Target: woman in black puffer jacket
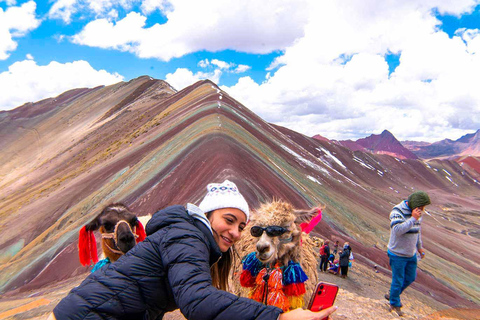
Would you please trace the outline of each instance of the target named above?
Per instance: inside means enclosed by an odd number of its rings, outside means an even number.
[[[209,184],[207,188],[208,192],[199,207],[189,204],[185,207],[181,206],[172,206],[155,213],[146,227],[147,238],[114,263],[96,271],[89,276],[54,308],[52,319],[161,319],[165,313],[179,308],[187,319],[267,319],[271,320],[310,319],[321,319],[332,313],[336,306],[317,313],[299,309],[283,314],[281,309],[271,306],[266,306],[250,299],[242,298],[218,289],[227,287],[227,279],[231,264],[232,245],[240,239],[240,234],[249,218],[248,205],[233,183],[227,180],[221,184]]]

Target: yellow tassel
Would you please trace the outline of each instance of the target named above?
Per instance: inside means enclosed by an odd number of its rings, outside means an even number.
[[[292,310],[298,308],[303,308],[303,295],[299,295],[301,296],[288,296],[288,298],[290,305],[290,309]]]

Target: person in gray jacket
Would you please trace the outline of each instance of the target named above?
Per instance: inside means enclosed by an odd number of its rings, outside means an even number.
[[[394,207],[390,214],[390,237],[388,245],[388,252],[389,260],[392,271],[392,280],[390,290],[384,297],[390,302],[390,311],[395,311],[398,315],[402,316],[400,294],[416,279],[417,259],[417,251],[422,259],[426,255],[423,249],[421,237],[421,217],[425,209],[425,206],[431,203],[428,194],[422,191],[418,191],[411,194],[408,199],[403,201]]]

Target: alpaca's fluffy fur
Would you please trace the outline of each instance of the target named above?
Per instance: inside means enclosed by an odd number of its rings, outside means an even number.
[[[274,225],[287,227],[292,232],[286,236],[292,236],[292,242],[287,243],[283,243],[279,241],[278,237],[271,238],[271,244],[275,249],[277,254],[276,259],[282,266],[287,264],[289,260],[300,263],[302,267],[309,279],[305,284],[306,290],[304,297],[304,306],[305,308],[318,280],[318,262],[319,254],[314,242],[309,235],[301,232],[300,223],[309,221],[317,213],[317,209],[307,210],[308,211],[295,210],[291,204],[281,201],[274,201],[269,203],[264,204],[252,214],[252,218],[242,235],[242,239],[235,245],[236,250],[241,258],[256,250],[256,246],[258,239],[250,235],[250,227],[257,225],[265,227]],[[237,255],[232,274],[233,280],[231,284],[231,289],[235,294],[247,297],[249,289],[241,287],[239,278],[242,271],[241,262]]]

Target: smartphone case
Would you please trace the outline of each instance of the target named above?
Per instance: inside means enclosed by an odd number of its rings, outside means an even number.
[[[312,311],[319,311],[329,307],[333,305],[337,295],[338,291],[338,286],[334,284],[323,282],[319,282],[316,287],[312,296],[309,304],[308,309]]]

